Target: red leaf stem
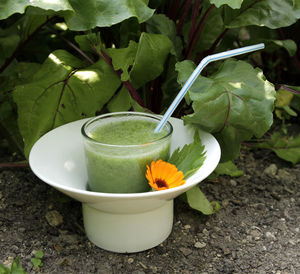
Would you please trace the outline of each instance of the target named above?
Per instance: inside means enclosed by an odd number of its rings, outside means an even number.
[[[227,32],[228,30],[226,27],[223,32],[218,36],[210,48],[208,49],[207,54],[208,55],[213,54],[216,48]]]
[[[183,25],[185,21],[187,15],[192,3],[192,0],[186,0],[184,6],[182,14],[177,25],[177,34],[180,35],[182,31]]]
[[[94,61],[88,56],[79,48],[77,46],[67,39],[59,35],[59,37],[71,47],[74,49],[87,60],[90,64],[94,64]]]
[[[180,0],[173,0],[172,2],[172,6],[170,10],[169,9],[168,17],[173,20],[175,21],[176,19],[176,15],[179,8],[180,2]]]
[[[18,168],[27,167],[25,168],[29,167],[29,163],[25,163],[13,162],[9,162],[5,163],[0,163],[0,168]]]
[[[121,71],[119,70],[114,70],[111,58],[101,49],[101,53],[99,53],[95,48],[96,53],[102,57],[106,63],[110,65],[113,70],[117,75],[122,82],[128,90],[133,99],[141,106],[144,107],[143,101],[142,100],[139,95],[135,89],[129,81],[122,81],[121,78]]]
[[[200,21],[195,32],[191,41],[189,44],[188,49],[186,53],[185,59],[190,59],[195,46],[199,38],[205,22],[210,13],[215,6],[214,5],[210,5],[210,6],[206,11]]]
[[[287,85],[281,84],[277,84],[279,85],[275,85],[275,89],[277,90],[282,89],[286,90],[292,93],[300,95],[300,92],[291,88],[286,86]]]
[[[194,7],[193,5],[192,13],[191,26],[189,34],[189,41],[191,41],[196,29],[196,26],[199,13],[200,8],[201,0],[195,0]]]

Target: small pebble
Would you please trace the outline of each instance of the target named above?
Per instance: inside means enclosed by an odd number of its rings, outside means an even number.
[[[190,255],[192,252],[192,250],[188,248],[183,247],[179,249],[182,253],[186,256]]]
[[[194,245],[195,248],[201,248],[199,249],[206,247],[206,243],[200,242],[196,242]]]
[[[63,222],[63,218],[61,214],[57,211],[56,210],[52,210],[52,211],[47,212],[45,217],[46,217],[47,220],[50,226],[55,227],[61,225]]]
[[[231,178],[230,183],[233,187],[237,186],[237,182],[235,180],[232,179]]]
[[[228,200],[224,200],[222,203],[223,207],[227,207],[229,205],[229,201]]]
[[[184,230],[185,228],[186,230],[191,228],[191,226],[187,224],[187,225],[184,226]]]
[[[145,272],[141,270],[135,270],[130,274],[145,274]]]
[[[209,236],[209,231],[208,230],[204,228],[202,232],[205,236]]]
[[[24,233],[26,230],[24,227],[20,227],[19,229],[18,227],[18,232]]]
[[[256,237],[254,238],[259,237],[261,236],[261,233],[257,230],[252,230],[250,234],[252,235],[250,236]]]
[[[292,240],[287,241],[289,242],[289,244],[293,245],[293,246],[297,244]]]
[[[145,274],[145,272],[140,270],[136,270],[131,273],[133,274]]]
[[[274,234],[268,231],[268,232],[265,233],[265,236],[270,239],[275,240],[276,240],[276,238]]]
[[[130,264],[134,262],[134,259],[132,258],[128,258],[128,261],[126,261]]]
[[[266,168],[265,169],[263,172],[263,174],[267,175],[271,177],[275,177],[277,173],[278,168],[277,167],[275,164],[272,164],[270,165]]]

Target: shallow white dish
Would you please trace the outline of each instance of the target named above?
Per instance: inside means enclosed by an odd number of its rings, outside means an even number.
[[[199,130],[202,142],[205,146],[206,158],[202,167],[181,186],[171,189],[161,191],[127,194],[103,193],[87,191],[87,177],[81,132],[80,129],[87,119],[83,119],[59,127],[47,133],[37,141],[30,152],[29,161],[32,171],[43,181],[69,196],[83,203],[83,217],[85,229],[88,238],[95,244],[104,249],[116,252],[137,252],[151,248],[159,244],[167,238],[172,230],[173,220],[173,199],[186,191],[206,178],[216,167],[220,158],[220,148],[218,143],[212,135],[203,131]],[[171,141],[171,153],[179,146],[181,147],[193,141],[194,129],[184,125],[182,120],[174,118],[169,118],[174,130]]]

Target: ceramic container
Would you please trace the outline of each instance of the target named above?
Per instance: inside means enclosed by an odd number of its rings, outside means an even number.
[[[132,252],[137,252],[149,249],[158,245],[166,239],[171,232],[173,224],[173,199],[205,179],[216,167],[220,158],[220,148],[218,143],[212,135],[203,131],[199,130],[201,141],[205,145],[206,157],[204,163],[195,174],[188,178],[184,185],[163,191],[124,194],[93,192],[87,190],[87,173],[85,164],[83,144],[80,129],[87,119],[83,119],[59,127],[47,133],[37,141],[30,152],[29,161],[31,169],[41,180],[67,195],[82,202],[83,220],[87,238],[96,245],[106,250],[123,253]],[[181,119],[169,118],[173,128],[171,143],[171,154],[176,148],[192,142],[195,129],[185,126]]]

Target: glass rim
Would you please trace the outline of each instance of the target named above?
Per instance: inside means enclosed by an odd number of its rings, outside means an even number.
[[[121,116],[134,116],[151,118],[155,120],[157,120],[158,124],[161,118],[161,116],[160,115],[152,114],[141,112],[128,111],[126,112],[114,112],[102,114],[92,118],[85,122],[81,128],[81,133],[84,138],[91,142],[100,146],[120,148],[130,148],[139,147],[147,145],[153,145],[163,141],[168,138],[172,134],[173,130],[173,126],[172,125],[168,120],[164,126],[165,127],[169,127],[167,134],[158,139],[157,139],[152,142],[143,143],[139,144],[127,145],[120,145],[103,143],[96,140],[88,136],[86,132],[86,128],[95,121],[98,120],[105,118]]]

